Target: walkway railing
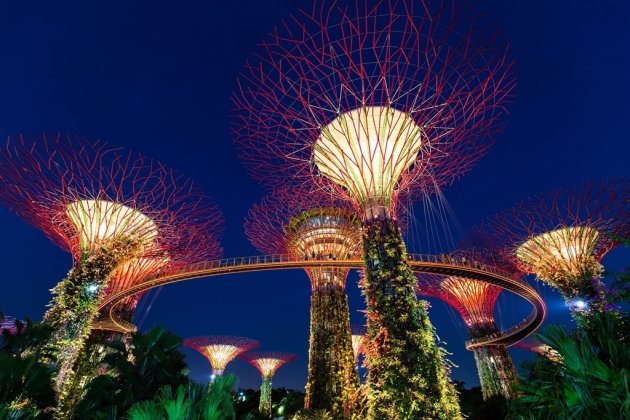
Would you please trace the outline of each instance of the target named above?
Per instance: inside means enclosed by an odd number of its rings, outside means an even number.
[[[359,259],[303,259],[281,254],[230,258],[199,263],[160,272],[125,290],[105,298],[99,309],[108,316],[108,320],[102,320],[101,325],[107,325],[109,320],[120,331],[133,331],[135,326],[121,319],[115,312],[115,305],[125,298],[148,289],[172,283],[205,277],[250,271],[315,267],[319,266],[357,268],[364,268],[364,261]],[[494,266],[472,260],[456,258],[451,255],[408,254],[408,260],[412,269],[423,272],[468,277],[491,283],[510,291],[528,300],[534,307],[533,312],[519,324],[491,336],[470,340],[465,344],[469,349],[480,346],[498,344],[510,345],[530,334],[538,328],[544,319],[546,311],[545,303],[535,290],[525,281],[513,278],[509,273]]]

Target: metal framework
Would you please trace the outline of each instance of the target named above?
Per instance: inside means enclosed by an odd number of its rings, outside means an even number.
[[[274,186],[289,182],[312,183],[338,197],[352,201],[361,212],[395,210],[399,194],[430,190],[440,185],[449,183],[468,169],[483,155],[495,133],[514,84],[505,48],[496,37],[480,39],[467,28],[462,31],[450,22],[452,11],[448,6],[438,10],[423,2],[385,0],[366,7],[360,2],[348,6],[318,1],[310,11],[304,11],[270,35],[257,54],[256,60],[246,64],[233,97],[234,107],[233,131],[243,159],[256,177]]]
[[[468,349],[480,346],[503,344],[508,346],[524,338],[536,330],[542,323],[546,315],[546,305],[535,289],[525,282],[516,278],[510,273],[489,265],[482,267],[474,261],[449,259],[447,255],[435,255],[409,254],[409,264],[414,271],[470,278],[490,283],[509,291],[527,300],[533,307],[531,314],[511,328],[492,335],[467,341],[466,345]],[[115,309],[118,302],[127,297],[144,290],[178,282],[223,275],[266,270],[297,269],[320,266],[343,267],[358,269],[364,268],[364,260],[307,260],[292,258],[286,255],[269,255],[265,256],[240,257],[200,263],[162,273],[104,300],[100,306],[101,312],[109,314],[112,328],[118,328],[122,331],[134,331],[135,326],[117,317]]]
[[[288,353],[272,352],[249,352],[239,356],[243,359],[258,369],[262,376],[261,393],[259,407],[259,412],[271,418],[272,405],[271,390],[272,385],[271,381],[277,369],[283,365],[297,359],[296,355]]]
[[[603,271],[601,260],[609,250],[615,247],[622,239],[630,237],[630,185],[626,177],[595,183],[587,183],[573,189],[557,189],[549,193],[521,201],[514,207],[489,218],[476,229],[476,235],[483,241],[501,250],[518,268],[536,276],[561,291],[566,299],[581,298],[596,301],[600,299],[601,285],[598,279]]]
[[[258,341],[248,338],[232,336],[198,336],[187,338],[183,342],[184,345],[199,352],[210,362],[212,370],[212,381],[217,376],[222,375],[227,365],[240,354],[256,348],[261,344]]]
[[[270,254],[288,254],[291,258],[307,260],[343,260],[357,258],[361,252],[361,240],[360,223],[346,202],[332,199],[324,194],[314,193],[294,188],[282,188],[265,197],[251,208],[244,224],[245,234],[253,245],[260,251]],[[306,268],[313,290],[327,286],[330,282],[345,289],[345,282],[348,270],[320,269]]]
[[[494,312],[496,301],[502,289],[492,284],[474,279],[460,276],[438,276],[427,274],[418,275],[418,294],[437,297],[451,305],[462,317],[466,325],[469,337],[473,339],[486,337],[498,333]],[[502,395],[509,398],[512,394],[512,384],[517,381],[517,375],[512,361],[504,345],[479,346],[472,349],[475,357],[484,398],[488,398],[494,395]],[[488,264],[497,265],[501,261],[486,251],[477,249],[467,249],[443,256],[447,260],[455,260],[468,261],[474,266],[485,268]],[[523,273],[514,272],[510,274],[516,278],[521,277]],[[509,264],[504,262],[499,267],[506,268],[512,268]]]
[[[329,195],[292,188],[282,188],[275,191],[250,210],[244,226],[246,235],[259,250],[273,253],[286,252],[290,257],[306,261],[345,260],[359,257],[361,246],[360,223],[351,206],[339,200],[331,200]],[[339,417],[344,410],[351,408],[353,396],[357,394],[360,383],[353,361],[346,280],[349,269],[345,267],[318,266],[305,268],[311,283],[309,355],[308,376],[306,388],[305,407],[314,410],[327,410]]]
[[[183,177],[157,162],[140,155],[109,148],[103,142],[90,142],[80,137],[56,135],[50,136],[44,135],[40,138],[9,138],[0,153],[0,180],[4,186],[0,194],[0,201],[20,217],[41,230],[56,244],[70,252],[76,265],[116,238],[122,236],[136,239],[145,243],[141,255],[148,258],[166,258],[183,248],[189,253],[189,236],[216,232],[221,224],[219,211]],[[210,236],[209,244],[200,249],[201,255],[220,255],[221,249],[215,235]]]
[[[220,257],[222,250],[218,240],[222,225],[221,212],[195,189],[190,181],[159,163],[143,156],[107,147],[103,142],[90,142],[78,137],[57,135],[51,136],[44,135],[40,138],[9,138],[0,153],[0,180],[5,187],[0,194],[0,199],[8,208],[31,224],[40,229],[55,243],[71,253],[75,267],[114,242],[129,238],[140,244],[133,254],[133,258],[125,258],[118,267],[113,267],[104,295],[114,294],[150,275],[155,275],[162,269],[179,267],[201,261]],[[132,311],[138,298],[128,300],[127,309]]]
[[[258,369],[263,378],[272,377],[279,368],[285,364],[297,359],[297,355],[289,353],[277,352],[248,352],[240,355],[239,357]]]

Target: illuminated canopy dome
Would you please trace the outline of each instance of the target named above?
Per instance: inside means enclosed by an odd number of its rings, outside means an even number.
[[[372,204],[389,207],[389,201],[393,194],[400,176],[413,165],[422,146],[422,130],[409,115],[388,107],[363,107],[342,114],[325,127],[313,147],[313,161],[321,173],[334,182],[342,186],[356,200],[360,207],[367,208]]]
[[[123,240],[136,241],[147,245],[158,236],[158,228],[152,220],[141,212],[119,203],[102,200],[80,200],[67,205],[67,215],[77,231],[79,236],[79,243],[82,250],[86,252],[117,240]]]
[[[263,378],[272,377],[281,366],[297,359],[295,354],[276,352],[248,352],[241,355],[240,357],[258,369],[263,377]]]
[[[514,84],[504,46],[495,44],[499,38],[483,39],[470,32],[470,27],[456,28],[450,20],[453,11],[445,3],[442,11],[420,1],[384,1],[367,8],[360,3],[344,5],[317,1],[311,10],[295,17],[296,25],[287,25],[264,41],[255,61],[246,65],[233,96],[234,108],[233,131],[244,160],[255,176],[275,187],[289,183],[315,183],[321,188],[339,197],[352,200],[358,209],[369,214],[396,210],[397,197],[402,193],[423,192],[451,182],[475,163],[488,147]]]
[[[30,139],[22,137],[10,138],[0,153],[0,180],[4,187],[0,192],[0,200],[11,210],[46,233],[54,242],[71,253],[76,264],[115,241],[135,241],[135,257],[158,258],[171,257],[187,247],[190,236],[201,230],[208,235],[208,243],[200,248],[200,253],[221,254],[221,248],[216,237],[221,228],[221,215],[217,208],[185,178],[157,162],[143,156],[115,149],[108,149],[104,143],[92,142],[77,137],[56,135]]]
[[[482,281],[461,277],[442,277],[424,274],[419,276],[418,293],[437,297],[448,303],[455,308],[462,317],[471,333],[472,338],[486,334],[488,329],[495,331],[494,308],[497,299],[502,289]]]
[[[545,281],[562,292],[566,299],[580,297],[599,302],[601,285],[596,279],[602,275],[603,268],[600,262],[604,255],[624,238],[630,237],[630,185],[626,178],[608,180],[598,183],[588,183],[572,189],[559,189],[520,202],[514,207],[489,218],[474,230],[478,240],[498,249],[517,266]]]
[[[330,259],[346,259],[356,255],[360,248],[359,222],[352,213],[336,208],[316,208],[318,209],[307,210],[290,220],[287,230],[287,249],[291,255],[296,257]]]
[[[197,351],[207,358],[211,365],[212,369],[213,376],[222,375],[227,365],[240,354],[253,349],[259,346],[259,342],[248,338],[229,336],[199,336],[185,339],[183,344]]]
[[[293,258],[306,260],[329,259],[339,260],[358,258],[361,248],[361,238],[360,223],[347,202],[332,199],[326,194],[310,192],[297,188],[282,188],[263,198],[261,202],[253,206],[244,224],[245,233],[252,244],[261,251],[270,254],[286,253]],[[345,278],[348,270],[344,268],[318,267],[305,268],[314,288],[333,283],[345,289]]]
[[[600,273],[602,268],[596,256],[595,251],[600,236],[596,228],[587,227],[571,227],[563,228],[533,236],[517,248],[515,252],[517,258],[541,279],[556,283],[563,283],[575,278],[587,275],[596,275]],[[570,287],[570,283],[563,286]]]

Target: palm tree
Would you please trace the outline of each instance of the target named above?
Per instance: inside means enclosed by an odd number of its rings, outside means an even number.
[[[174,393],[170,386],[163,387],[154,399],[138,403],[131,407],[127,414],[128,420],[155,420],[159,419],[178,420],[192,420],[196,419],[211,420],[235,419],[231,390],[236,378],[232,375],[220,376],[212,383],[205,386],[192,383],[178,386]]]
[[[163,386],[168,385],[175,387],[189,383],[187,375],[188,371],[184,356],[179,350],[181,339],[161,328],[155,328],[145,334],[139,333],[133,334],[127,345],[118,339],[107,343],[106,356],[101,360],[107,368],[105,373],[96,377],[87,384],[83,399],[78,405],[75,412],[76,418],[91,418],[97,413],[113,418],[120,413],[124,413],[134,404],[141,401],[152,399]]]
[[[619,339],[619,325],[617,315],[609,313],[592,314],[591,324],[594,328],[569,333],[559,326],[553,326],[538,334],[538,338],[556,352],[555,356],[560,360],[555,361],[539,356],[533,365],[528,366],[529,371],[518,388],[520,396],[512,402],[510,411],[513,418],[523,419],[556,418],[579,419],[604,418],[630,418],[630,348]]]

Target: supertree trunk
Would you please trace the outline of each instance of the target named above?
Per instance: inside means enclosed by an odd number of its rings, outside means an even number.
[[[272,376],[267,376],[263,378],[260,390],[259,412],[263,415],[267,417],[271,417],[272,411]]]
[[[45,319],[55,330],[49,345],[51,352],[54,356],[57,369],[54,386],[57,393],[58,407],[55,413],[55,418],[66,418],[72,398],[68,398],[71,393],[75,374],[74,366],[91,332],[91,325],[98,314],[98,304],[101,291],[106,287],[112,273],[116,266],[134,255],[137,245],[131,241],[121,241],[101,250],[98,254],[88,257],[69,272],[68,277],[59,283],[53,290],[56,295],[53,300],[51,309],[45,314]]]
[[[510,356],[507,350],[504,346],[499,345],[497,346],[489,346],[477,347],[473,351],[477,367],[484,400],[497,395],[509,398],[513,396],[513,387],[518,380],[518,376]]]
[[[354,406],[360,384],[358,374],[354,367],[354,357],[351,336],[348,299],[344,285],[346,274],[344,269],[335,269],[331,270],[309,270],[313,287],[311,298],[311,324],[309,354],[308,379],[306,388],[305,407],[311,410],[329,410],[335,418],[349,418]]]
[[[364,254],[366,261],[366,274],[363,286],[367,301],[367,315],[366,360],[368,368],[368,417],[375,419],[441,418],[446,419],[462,418],[454,387],[447,378],[447,371],[435,339],[434,332],[424,305],[416,299],[415,290],[416,279],[407,261],[406,248],[400,231],[394,219],[369,219],[363,227]]]

